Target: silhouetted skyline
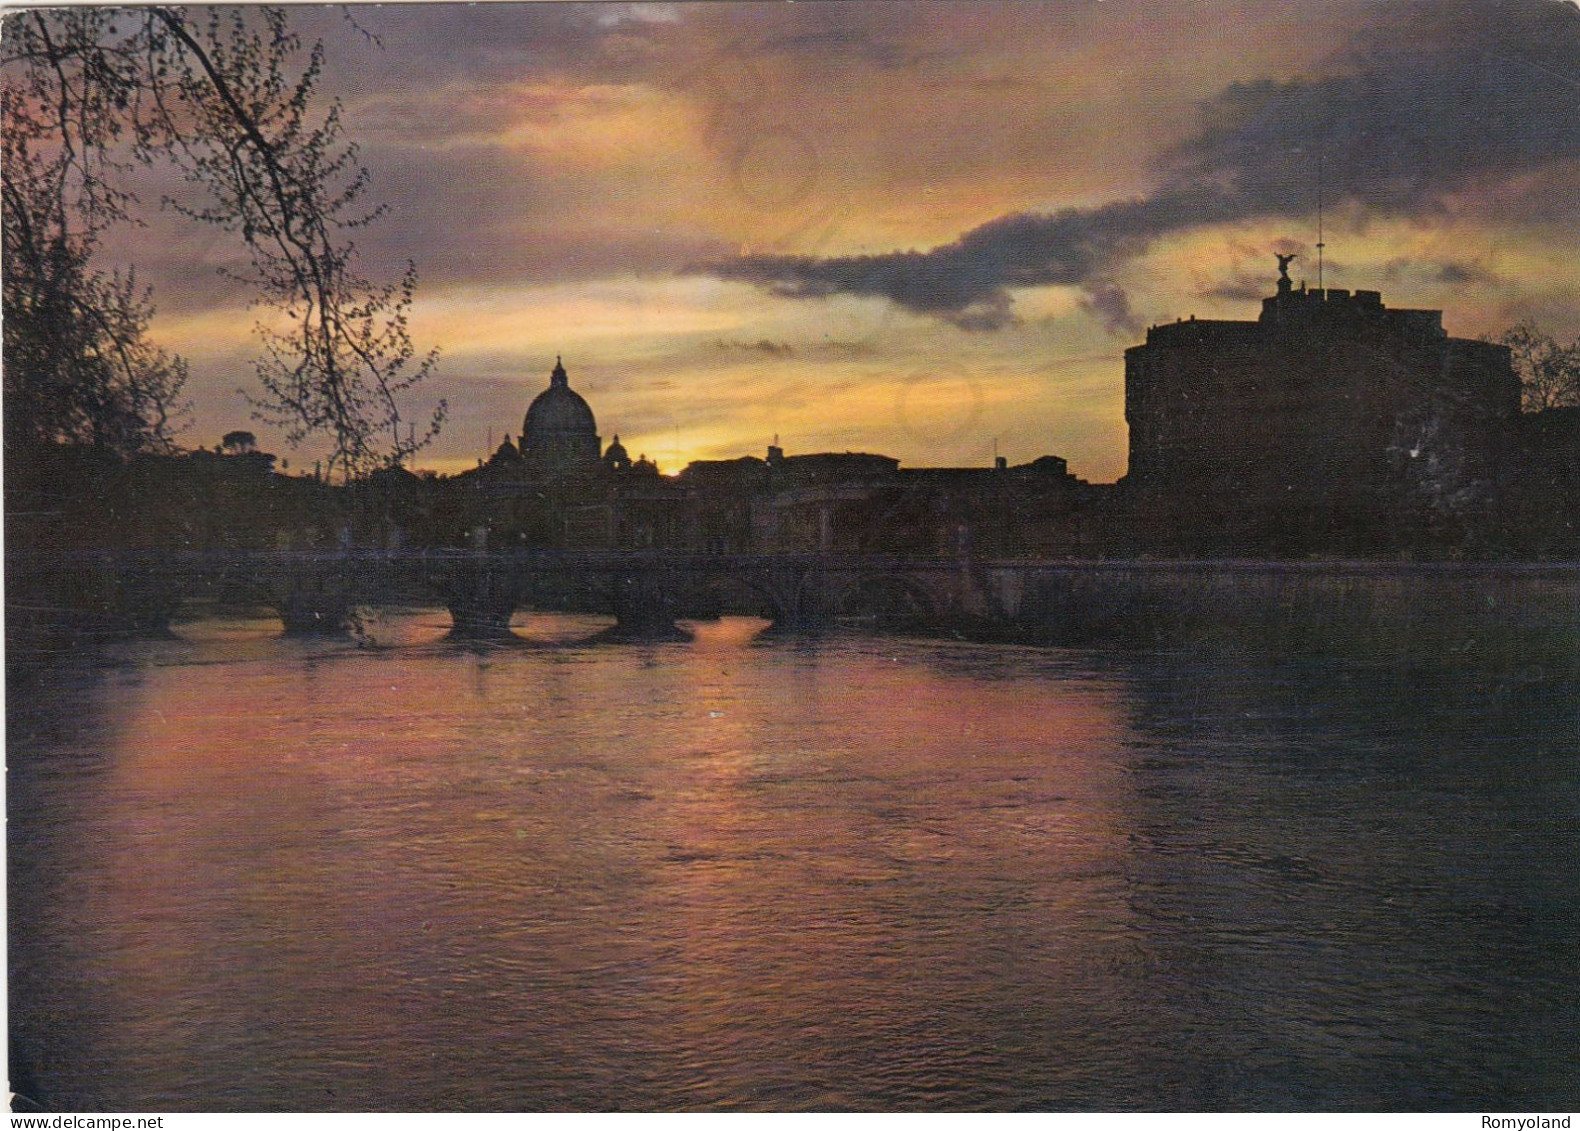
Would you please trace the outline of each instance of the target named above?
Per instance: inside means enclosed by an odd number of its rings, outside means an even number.
[[[1248,318],[1273,283],[1272,252],[1302,254],[1294,270],[1315,284],[1316,161],[1324,162],[1328,286],[1383,288],[1398,305],[1446,309],[1451,334],[1475,337],[1529,316],[1564,338],[1579,332],[1580,280],[1564,251],[1578,242],[1580,9],[1554,0],[1407,7],[1359,0],[1311,7],[1244,3],[999,5],[426,5],[354,10],[381,49],[330,9],[292,10],[305,35],[325,37],[331,85],[391,213],[360,240],[374,265],[413,258],[421,275],[413,334],[445,352],[431,395],[449,397],[453,416],[423,465],[453,472],[473,463],[489,432],[504,434],[558,352],[628,445],[674,472],[690,460],[757,451],[776,433],[798,451],[882,450],[912,465],[990,463],[995,449],[1015,462],[1058,451],[1083,478],[1109,482],[1124,471],[1123,354],[1151,325],[1185,316]],[[242,396],[256,349],[245,292],[214,277],[230,254],[217,239],[164,214],[107,249],[156,285],[156,336],[192,361],[193,445],[243,427],[302,467],[312,462],[252,421]]]

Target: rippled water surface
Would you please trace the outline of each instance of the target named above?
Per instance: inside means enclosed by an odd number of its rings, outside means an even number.
[[[387,615],[362,643],[288,641],[269,620],[202,620],[179,626],[179,637],[12,675],[7,695],[12,1086],[50,1110],[879,1108],[884,1109],[1571,1108],[1580,1102],[1574,1035],[1580,1028],[1580,778],[1575,689],[1509,674],[1380,672],[1323,662],[1230,664],[1192,658],[853,637],[814,642],[756,637],[760,622],[702,624],[693,644],[581,644],[602,622],[540,615],[517,622],[526,644],[501,649],[448,642],[443,612]]]

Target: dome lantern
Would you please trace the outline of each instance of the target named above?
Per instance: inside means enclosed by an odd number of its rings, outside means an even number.
[[[618,434],[616,434],[611,444],[604,454],[603,458],[605,462],[612,470],[622,471],[632,466],[627,450],[621,442]]]

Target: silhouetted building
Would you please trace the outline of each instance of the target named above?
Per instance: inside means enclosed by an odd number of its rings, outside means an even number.
[[[1520,387],[1505,347],[1446,336],[1438,310],[1389,310],[1377,292],[1294,288],[1281,256],[1279,285],[1256,322],[1192,320],[1149,328],[1145,344],[1126,350],[1126,419],[1130,427],[1129,471],[1123,482],[1136,519],[1135,536],[1145,549],[1190,553],[1366,553],[1467,539],[1485,525],[1485,511],[1493,505],[1497,466],[1519,414]]]
[[[632,465],[626,449],[616,433],[612,442],[604,454],[603,459],[610,470],[616,472],[624,471]]]
[[[1391,555],[1397,553],[1553,553],[1574,545],[1572,453],[1580,440],[1573,419],[1560,413],[1537,422],[1519,415],[1519,383],[1504,347],[1447,336],[1440,311],[1389,309],[1376,292],[1295,288],[1281,255],[1279,283],[1256,321],[1182,321],[1149,329],[1145,343],[1126,351],[1126,418],[1130,427],[1130,469],[1119,485],[1092,485],[1071,475],[1064,460],[1050,455],[1018,467],[904,469],[890,456],[849,452],[787,456],[775,439],[766,456],[695,462],[671,479],[644,457],[633,460],[617,435],[602,453],[592,408],[570,386],[562,361],[527,412],[519,447],[506,440],[478,470],[461,475],[434,520],[451,544],[583,548],[663,548],[742,553],[882,553],[978,557]],[[1542,516],[1549,498],[1568,516],[1557,522]]]
[[[600,459],[600,442],[593,413],[586,401],[569,386],[568,376],[561,359],[557,358],[549,386],[533,400],[525,416],[519,454],[531,470],[540,474],[564,474],[596,468]]]
[[[1050,455],[1020,467],[935,468],[905,469],[895,458],[861,453],[821,453],[787,457],[776,443],[765,460],[754,458],[692,462],[679,477],[694,501],[697,548],[709,551],[860,554],[887,553],[932,556],[1076,553],[1088,540],[1084,515],[1096,489],[1069,474],[1065,460]]]
[[[593,410],[571,387],[562,359],[557,358],[549,386],[530,403],[518,447],[505,439],[485,463],[448,481],[440,539],[448,543],[495,548],[553,548],[592,549],[683,548],[690,543],[692,522],[685,489],[660,475],[658,466],[643,454],[633,461],[617,434],[606,450],[601,450]]]
[[[1506,466],[1499,511],[1498,548],[1526,558],[1574,558],[1580,555],[1580,407],[1561,407],[1521,415],[1513,452]]]

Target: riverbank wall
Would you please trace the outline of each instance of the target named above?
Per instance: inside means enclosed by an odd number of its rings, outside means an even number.
[[[1056,645],[1197,648],[1212,651],[1328,654],[1410,666],[1463,665],[1580,679],[1580,563],[1426,563],[1212,561],[1086,562],[988,565],[979,574],[998,626],[1022,642]]]

